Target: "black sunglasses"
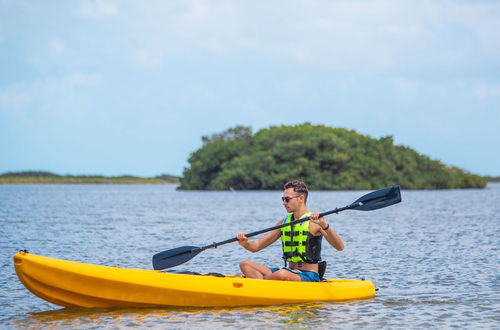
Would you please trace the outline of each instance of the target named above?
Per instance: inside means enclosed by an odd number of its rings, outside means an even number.
[[[288,197],[281,197],[282,201],[288,203],[291,199],[299,197],[301,195],[296,195],[298,196]]]

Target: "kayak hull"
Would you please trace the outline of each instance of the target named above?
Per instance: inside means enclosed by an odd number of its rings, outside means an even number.
[[[343,279],[329,279],[320,283],[258,280],[234,276],[221,277],[165,273],[160,271],[111,267],[76,262],[44,257],[24,252],[20,252],[14,255],[14,264],[17,275],[26,288],[39,297],[54,304],[66,307],[136,307],[159,306],[179,306],[200,307],[270,305],[327,301],[334,302],[370,298],[375,295],[375,286],[371,281]]]

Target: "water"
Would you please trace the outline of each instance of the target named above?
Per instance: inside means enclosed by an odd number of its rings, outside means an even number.
[[[249,308],[91,309],[65,309],[41,300],[27,291],[16,278],[11,256],[20,249],[51,257],[105,265],[151,269],[151,255],[160,251],[184,245],[204,245],[230,238],[240,231],[249,232],[273,226],[284,213],[280,200],[281,192],[178,192],[173,185],[0,185],[0,192],[0,311],[0,327],[14,328],[21,327],[121,328],[127,326],[162,328],[260,328],[264,327],[309,328],[325,327],[330,328],[404,328],[497,328],[500,320],[500,278],[499,255],[500,219],[500,184],[491,184],[483,190],[402,191],[403,203],[371,212],[347,211],[328,217],[328,221],[344,239],[347,248],[339,253],[325,243],[323,257],[329,262],[326,277],[371,279],[380,289],[374,299],[344,303],[320,303]],[[177,269],[204,272],[239,273],[237,263],[248,258],[272,267],[281,265],[280,246],[278,242],[264,250],[253,255],[233,243],[205,251]],[[349,204],[366,191],[341,191],[337,192],[310,192],[309,209],[324,211]]]

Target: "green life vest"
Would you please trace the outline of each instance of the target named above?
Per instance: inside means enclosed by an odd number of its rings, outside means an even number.
[[[309,220],[293,225],[293,231],[290,225],[281,228],[281,237],[283,253],[283,260],[290,262],[295,262],[318,263],[321,259],[321,243],[322,237],[321,235],[317,236],[312,235],[309,230]],[[291,222],[293,219],[293,214],[289,214],[283,223],[285,224]],[[301,216],[301,219],[312,214],[310,211]]]

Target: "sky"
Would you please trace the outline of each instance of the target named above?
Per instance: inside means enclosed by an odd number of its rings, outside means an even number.
[[[258,1],[192,0],[100,1],[0,0],[0,173],[11,171],[40,170],[63,174],[85,174],[155,176],[161,174],[181,175],[191,153],[202,146],[202,136],[221,132],[237,125],[251,126],[254,132],[272,126],[305,123],[347,128],[375,138],[393,135],[395,144],[409,146],[418,152],[451,166],[457,166],[475,174],[500,176],[500,1],[432,0]]]

